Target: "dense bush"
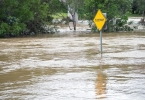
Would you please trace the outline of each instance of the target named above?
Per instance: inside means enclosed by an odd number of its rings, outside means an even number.
[[[41,32],[42,28],[42,25],[47,24],[47,22],[51,21],[52,18],[50,17],[49,12],[49,6],[47,2],[44,1],[46,0],[1,0],[0,3],[1,8],[0,11],[0,37],[11,36],[17,36],[26,34],[30,34],[32,32],[36,33]],[[27,32],[29,33],[26,33]]]

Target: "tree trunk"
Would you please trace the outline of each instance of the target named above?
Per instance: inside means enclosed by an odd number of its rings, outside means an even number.
[[[73,20],[73,23],[74,31],[76,31],[76,21]]]
[[[75,16],[75,12],[73,15],[73,23],[74,31],[76,31],[76,23]]]

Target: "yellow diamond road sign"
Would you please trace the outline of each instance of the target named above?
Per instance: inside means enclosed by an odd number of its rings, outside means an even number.
[[[94,19],[95,20],[93,20],[96,25],[96,27],[97,27],[99,31],[101,31],[106,21],[106,19],[104,15],[102,14],[101,10],[98,10],[98,11]]]

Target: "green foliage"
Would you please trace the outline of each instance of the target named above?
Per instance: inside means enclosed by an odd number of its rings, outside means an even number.
[[[6,22],[2,22],[0,26],[0,30],[1,28],[0,32],[0,36],[3,37],[6,35],[13,36],[19,36],[20,35],[20,31],[21,33],[25,28],[26,27],[24,23],[20,23],[19,19],[15,17],[9,16],[8,15],[7,20]]]
[[[9,32],[10,28],[8,24],[3,22],[2,22],[0,26],[0,37],[4,37],[6,34],[7,33]]]
[[[138,14],[142,14],[143,12],[144,10],[145,12],[145,0],[133,0],[132,7],[132,13],[135,14],[133,13]]]
[[[59,1],[61,0],[48,0],[47,3],[49,4],[49,8],[52,9],[48,12],[52,15],[59,13],[67,13],[67,6],[62,2]]]
[[[130,12],[132,5],[132,0],[85,0],[85,2],[84,6],[82,10],[85,14],[83,16],[86,18],[84,19],[93,20],[94,17],[98,9],[101,9],[102,12],[107,13],[107,31],[113,31],[111,27],[113,26],[113,19],[117,18],[121,18],[121,22],[118,24],[123,25],[124,25],[128,18],[127,19],[128,12]]]
[[[78,12],[79,9],[81,9],[84,3],[84,0],[66,0],[65,4],[68,6],[69,4],[69,6],[73,11],[74,12]],[[71,11],[71,13],[72,13],[72,12]]]
[[[114,27],[124,27],[128,19],[128,15],[132,8],[136,7],[136,12],[141,14],[144,9],[145,11],[145,0],[0,0],[0,8],[1,6],[0,13],[0,36],[3,37],[7,35],[11,36],[15,36],[24,35],[27,30],[26,34],[30,34],[32,32],[37,33],[41,33],[44,29],[43,30],[43,26],[47,25],[51,22],[53,18],[58,18],[66,16],[67,14],[68,5],[73,11],[71,12],[78,12],[80,18],[89,20],[93,20],[94,17],[98,9],[101,9],[101,11],[107,13],[107,31],[114,31]],[[115,25],[114,23],[114,19],[118,19]],[[55,17],[58,16],[60,17]]]
[[[52,19],[49,14],[49,5],[47,1],[43,0],[4,0],[0,1],[0,7],[1,5],[0,14],[0,36],[6,36],[4,35],[14,36],[18,36],[25,31],[29,30],[29,33],[25,33],[28,34],[31,32],[35,32],[36,33],[41,32],[42,26],[48,22],[52,20]],[[52,1],[54,0],[50,0],[48,1]]]
[[[117,24],[119,27],[123,27],[123,25],[127,23],[128,17],[126,15],[122,15],[124,16],[121,16],[121,18],[117,20]]]

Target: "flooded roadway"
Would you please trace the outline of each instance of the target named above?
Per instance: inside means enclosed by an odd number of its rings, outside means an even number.
[[[53,35],[47,35],[34,37],[24,38],[20,38],[0,39],[0,96],[1,100],[66,100],[144,100],[145,96],[145,34],[138,34],[132,33],[126,34],[122,33],[114,34],[103,34],[103,54],[101,59],[99,52],[100,43],[99,38],[99,34],[74,34],[69,34],[61,35],[57,34]]]

